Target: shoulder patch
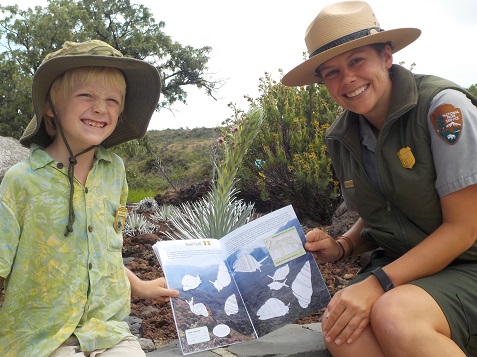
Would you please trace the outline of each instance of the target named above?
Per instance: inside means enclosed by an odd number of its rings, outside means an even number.
[[[436,108],[431,115],[431,119],[435,130],[438,136],[442,139],[449,144],[455,144],[458,139],[463,127],[463,123],[461,110],[457,108],[450,104],[443,104]]]

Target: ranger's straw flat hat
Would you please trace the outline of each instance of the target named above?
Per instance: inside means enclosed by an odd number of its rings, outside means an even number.
[[[35,143],[43,147],[47,147],[53,141],[47,133],[43,119],[43,112],[48,93],[54,80],[64,72],[70,69],[81,67],[100,66],[116,68],[123,73],[126,84],[126,93],[124,111],[113,133],[100,144],[107,148],[134,139],[143,137],[146,132],[151,118],[159,101],[161,86],[160,76],[156,68],[150,64],[141,60],[125,57],[118,51],[107,43],[97,40],[92,40],[84,42],[65,42],[61,49],[47,55],[34,75],[32,86],[32,98],[35,114],[19,141],[26,146]]]
[[[343,1],[326,6],[316,17],[307,28],[305,36],[305,41],[309,55],[308,59],[287,73],[282,79],[282,83],[287,86],[299,86],[323,82],[314,70],[328,60],[347,51],[363,46],[378,43],[392,42],[393,52],[397,52],[416,40],[422,32],[416,28],[403,28],[387,30],[382,29],[370,5],[364,1]]]

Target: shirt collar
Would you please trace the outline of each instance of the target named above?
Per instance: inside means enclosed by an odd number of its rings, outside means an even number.
[[[373,131],[368,121],[361,115],[359,115],[359,124],[360,140],[361,144],[371,151],[374,152],[377,144],[377,139],[373,132]]]
[[[43,150],[45,149],[34,143],[30,145],[30,161],[32,169],[35,170],[46,166],[55,161],[49,155]],[[95,151],[95,163],[103,160],[109,164],[112,160],[111,152],[108,150],[100,146],[98,146]]]

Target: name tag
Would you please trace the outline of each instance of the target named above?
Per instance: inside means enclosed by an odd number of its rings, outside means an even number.
[[[344,188],[346,189],[350,188],[354,188],[354,184],[353,180],[348,180],[344,182]]]

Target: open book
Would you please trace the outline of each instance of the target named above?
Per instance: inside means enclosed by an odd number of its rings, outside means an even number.
[[[316,312],[330,301],[330,295],[317,265],[312,255],[304,249],[305,235],[292,207],[288,206],[254,220],[230,233],[221,239],[207,239],[160,241],[152,246],[160,262],[169,288],[180,290],[180,296],[170,299],[181,349],[184,355],[242,342],[260,337],[300,318]]]

